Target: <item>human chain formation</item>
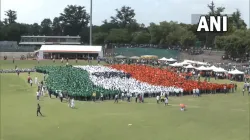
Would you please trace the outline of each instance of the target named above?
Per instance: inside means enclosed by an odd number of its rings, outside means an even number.
[[[36,67],[37,72],[45,73],[49,74],[45,80],[46,86],[49,92],[49,93],[57,95],[57,90],[61,90],[63,94],[71,96],[77,99],[89,100],[94,94],[96,98],[102,97],[106,99],[114,98],[116,95],[120,96],[125,94],[133,96],[139,95],[147,97],[158,96],[163,94],[172,95],[200,94],[201,93],[215,93],[219,92],[226,93],[234,89],[233,84],[220,84],[197,80],[193,80],[187,79],[182,75],[177,73],[170,69],[162,69],[149,66],[139,65],[113,65],[109,66],[73,66],[75,67],[67,66],[44,66]]]
[[[19,73],[28,72],[33,72],[37,71],[33,68],[24,68],[20,69],[19,68],[15,69],[0,69],[0,73],[14,73],[21,72]]]
[[[77,66],[75,67],[80,68],[87,71],[90,75],[89,77],[90,79],[94,84],[94,85],[102,87],[106,89],[113,89],[130,94],[155,94],[164,92],[173,93],[179,93],[183,92],[183,89],[172,86],[156,86],[145,82],[141,82],[133,78],[132,78],[124,76],[121,76],[125,74],[121,71],[120,71],[110,68],[103,66]],[[115,76],[108,76],[105,74],[110,74],[112,72]],[[96,72],[100,71],[98,76],[95,75],[95,71]]]
[[[125,72],[129,73],[133,76],[132,77],[140,81],[148,83],[154,85],[164,86],[168,87],[175,86],[173,87],[178,87],[184,90],[184,93],[188,94],[192,93],[194,89],[199,89],[201,93],[210,92],[208,93],[223,92],[227,92],[234,89],[234,84],[225,84],[211,83],[206,81],[194,80],[189,80],[185,79],[185,73],[181,76],[177,73],[172,71],[169,69],[161,69],[144,65],[113,65],[109,67],[116,69],[117,70],[121,70]]]

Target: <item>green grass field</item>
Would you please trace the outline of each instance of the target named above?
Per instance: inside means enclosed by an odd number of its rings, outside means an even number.
[[[249,110],[250,106],[249,101],[249,95],[242,96],[241,90],[242,84],[239,83],[238,93],[208,95],[204,95],[199,98],[194,98],[190,96],[178,97],[170,97],[169,101],[170,105],[166,107],[162,104],[156,104],[154,99],[145,99],[146,103],[142,104],[133,102],[129,103],[125,102],[121,102],[118,104],[114,104],[113,101],[97,102],[98,103],[88,102],[76,101],[76,109],[70,109],[66,102],[62,103],[57,98],[49,99],[46,95],[40,102],[41,106],[41,110],[45,117],[36,117],[36,91],[37,87],[30,87],[26,81],[28,74],[22,72],[19,77],[15,74],[0,74],[1,78],[1,105],[1,134],[1,140],[42,140],[46,139],[57,140],[126,140],[209,140],[249,140]],[[0,61],[1,69],[13,68],[16,64],[20,68],[31,68],[38,64],[36,61],[18,61],[14,64],[10,61]],[[178,105],[184,102],[187,106],[187,111],[181,112]],[[52,61],[43,61],[38,65],[52,65]],[[31,73],[31,77],[37,76],[41,79],[41,74],[35,73]],[[220,80],[215,82],[224,83],[229,81]],[[77,64],[87,64],[84,60]],[[59,60],[55,64],[60,65]],[[69,64],[75,64],[72,60]],[[133,124],[130,126],[127,124]]]

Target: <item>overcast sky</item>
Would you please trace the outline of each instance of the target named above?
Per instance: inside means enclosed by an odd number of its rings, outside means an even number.
[[[93,0],[93,24],[98,25],[102,24],[102,21],[106,19],[110,19],[110,15],[111,16],[115,15],[115,9],[123,6],[124,5],[132,7],[136,13],[136,18],[139,23],[143,23],[147,25],[151,22],[157,23],[161,21],[169,21],[171,20],[186,23],[191,23],[191,14],[204,14],[208,12],[207,4],[211,2],[211,0]],[[90,8],[90,0],[2,0],[1,14],[1,18],[4,19],[4,11],[9,9],[17,11],[17,22],[30,23],[30,24],[35,22],[39,23],[45,18],[50,18],[53,20],[54,17],[59,15],[67,5],[82,5],[86,7],[88,12]],[[237,9],[241,10],[242,17],[249,26],[249,4],[250,6],[249,0],[214,0],[216,6],[223,6],[226,8],[224,12],[230,14]]]

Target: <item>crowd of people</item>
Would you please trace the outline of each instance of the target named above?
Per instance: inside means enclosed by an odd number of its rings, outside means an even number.
[[[37,71],[33,68],[18,68],[14,69],[0,69],[0,73],[15,73],[20,72],[18,73],[29,72],[33,72]]]
[[[187,81],[186,76],[192,76],[192,73],[177,73],[170,69],[162,69],[148,66],[144,65],[112,65],[111,68],[112,68],[126,72],[131,74],[133,78],[134,78],[140,81],[155,85],[170,87],[172,86],[182,88],[184,91],[184,93],[191,94],[193,91],[193,89],[199,89],[201,94],[202,93],[209,92],[209,93],[233,91],[235,88],[233,83],[229,84],[225,84],[211,83],[207,81],[201,81],[200,79],[196,80],[188,80]]]
[[[123,71],[118,71],[114,69],[103,66],[79,66],[77,67],[87,71],[90,75],[89,74],[89,79],[97,86],[103,87],[106,89],[114,89],[122,92],[128,94],[135,94],[135,96],[138,94],[143,94],[141,95],[148,94],[159,94],[163,92],[176,93],[182,93],[184,89],[173,86],[157,86],[153,84],[149,84],[145,82],[142,82],[132,77],[127,77],[115,76],[107,78],[107,76],[105,76],[105,73],[110,72],[118,72],[118,74],[122,72]],[[102,76],[98,76],[94,75],[95,74],[93,73],[98,71],[103,72],[103,74]]]

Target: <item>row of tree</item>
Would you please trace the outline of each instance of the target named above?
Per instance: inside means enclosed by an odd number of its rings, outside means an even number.
[[[236,39],[237,38],[243,40],[249,40],[248,33],[245,22],[241,18],[241,14],[239,10],[235,11],[229,19],[229,31],[226,33],[216,33],[196,32],[197,25],[186,24],[169,21],[171,22],[163,21],[158,24],[152,23],[147,27],[143,24],[138,23],[135,18],[136,12],[130,7],[124,6],[119,9],[116,9],[116,15],[111,17],[109,20],[104,20],[102,25],[98,26],[93,26],[93,44],[101,45],[107,43],[119,43],[150,44],[159,44],[164,47],[175,46],[180,46],[184,49],[196,46],[196,42],[200,41],[203,46],[222,49],[226,49],[228,54],[234,57],[238,57],[243,56],[242,53],[250,50],[241,48],[249,48],[249,41],[242,42]],[[83,44],[89,44],[89,20],[90,16],[86,11],[85,6],[68,5],[60,15],[52,20],[46,17],[40,24],[36,23],[32,24],[17,23],[17,12],[15,11],[9,10],[5,12],[6,18],[3,22],[0,22],[0,40],[16,41],[20,41],[20,35],[27,35],[66,35],[73,36],[80,35]],[[213,2],[208,5],[209,10],[208,15],[223,15],[225,8],[223,7],[216,7]],[[239,42],[228,43],[230,39]],[[236,47],[238,51],[233,51]]]

